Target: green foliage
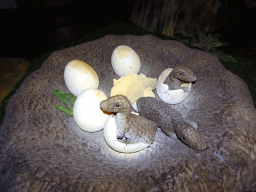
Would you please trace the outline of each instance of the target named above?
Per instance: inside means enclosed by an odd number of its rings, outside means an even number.
[[[67,107],[59,106],[60,105],[56,105],[55,104],[56,108],[70,116],[73,117],[73,107],[76,100],[76,96],[75,96],[70,93],[66,93],[63,91],[59,92],[56,88],[54,91],[54,95],[58,97],[66,106],[67,104]]]
[[[226,45],[226,43],[220,42],[218,38],[211,34],[209,34],[206,39],[206,44],[208,45],[208,49],[210,50],[215,47],[218,47]]]
[[[68,109],[65,107],[56,105],[55,104],[56,108],[65,113],[69,116],[73,117],[73,110],[69,109]]]
[[[206,39],[206,35],[205,34],[202,30],[200,25],[198,24],[196,24],[196,29],[199,40],[199,41],[203,41],[201,40]]]
[[[216,55],[220,60],[227,62],[232,62],[237,63],[237,61],[231,56],[227,54],[220,50],[213,50],[209,53]]]
[[[237,63],[237,61],[231,56],[220,50],[214,49],[217,47],[228,45],[225,43],[220,41],[217,37],[212,34],[209,34],[207,37],[205,34],[202,30],[199,24],[196,24],[196,29],[198,37],[198,38],[180,36],[180,35],[173,37],[177,40],[181,42],[194,49],[200,49],[208,52],[215,55],[221,60],[227,62],[232,62]]]

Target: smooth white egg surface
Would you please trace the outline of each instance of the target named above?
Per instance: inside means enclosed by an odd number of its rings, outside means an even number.
[[[83,91],[89,88],[98,88],[99,84],[99,79],[97,74],[93,68],[91,66],[84,62],[79,60],[73,60],[66,65],[64,72],[64,79],[67,86],[70,91],[73,95],[77,96],[83,92],[81,91]]]
[[[181,89],[173,90],[169,90],[169,86],[163,83],[168,75],[170,74],[173,69],[172,68],[168,68],[164,70],[160,75],[157,82],[157,88],[156,86],[157,93],[160,99],[164,102],[170,104],[177,104],[185,100],[188,96],[191,90],[191,88],[192,84],[190,83],[184,84],[189,88],[187,92],[186,90],[185,92]]]
[[[138,74],[140,70],[141,66],[141,62],[137,53],[131,48],[127,46],[123,45],[116,47],[112,54],[111,59],[112,66],[115,73],[120,77],[128,75],[133,73]]]
[[[82,92],[77,98],[74,104],[73,111],[73,115],[75,122],[81,129],[85,131],[92,132],[98,131],[104,128],[105,123],[109,115],[105,114],[101,109],[100,106],[100,102],[107,99],[107,97],[103,92],[98,89],[93,88],[89,88]]]

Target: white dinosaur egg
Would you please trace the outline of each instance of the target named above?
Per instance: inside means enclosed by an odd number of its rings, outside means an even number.
[[[99,84],[99,79],[97,74],[93,68],[91,66],[84,62],[79,60],[73,60],[66,65],[64,72],[64,79],[67,86],[70,91],[73,95],[77,96],[83,92],[81,91],[83,91],[89,88],[98,88]]]
[[[103,112],[100,107],[100,102],[107,99],[107,97],[103,92],[98,89],[93,88],[89,88],[82,92],[77,98],[74,104],[73,111],[73,115],[75,122],[81,129],[85,131],[92,132],[98,131],[104,128],[104,125],[107,119],[108,115]]]
[[[110,147],[116,151],[120,152],[127,153],[137,152],[142,150],[148,147],[150,144],[139,143],[133,144],[127,144],[119,142],[117,138],[116,129],[115,117],[111,116],[109,116],[105,124],[104,131],[104,137],[106,142]]]
[[[163,102],[170,104],[177,104],[185,100],[188,96],[191,90],[191,88],[192,84],[190,83],[182,84],[183,87],[188,87],[188,91],[183,91],[182,89],[174,90],[169,90],[169,86],[163,83],[168,75],[170,74],[173,69],[172,68],[168,68],[164,70],[160,75],[157,82],[157,86],[156,90],[159,97]]]
[[[115,73],[120,77],[128,75],[133,73],[138,74],[140,70],[141,67],[141,63],[138,54],[131,48],[127,46],[123,45],[116,47],[112,54],[111,59],[112,66]]]

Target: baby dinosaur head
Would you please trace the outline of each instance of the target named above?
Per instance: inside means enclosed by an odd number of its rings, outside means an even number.
[[[100,104],[100,106],[103,111],[114,112],[122,113],[123,112],[130,112],[131,110],[131,106],[130,102],[126,96],[120,95],[116,95],[111,97],[106,100],[102,101]]]
[[[196,76],[191,70],[186,67],[182,66],[177,66],[179,67],[175,67],[171,73],[172,77],[173,77],[184,82],[190,83],[191,82],[196,81]]]

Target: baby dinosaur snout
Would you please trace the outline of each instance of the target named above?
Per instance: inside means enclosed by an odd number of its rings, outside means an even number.
[[[189,146],[197,150],[205,150],[206,148],[206,144],[200,134],[196,131],[192,125],[186,122],[184,122],[177,125],[175,130],[176,134],[180,140]]]
[[[100,108],[104,111],[109,111],[109,105],[107,104],[107,100],[103,100],[105,101],[101,101],[100,106]]]

